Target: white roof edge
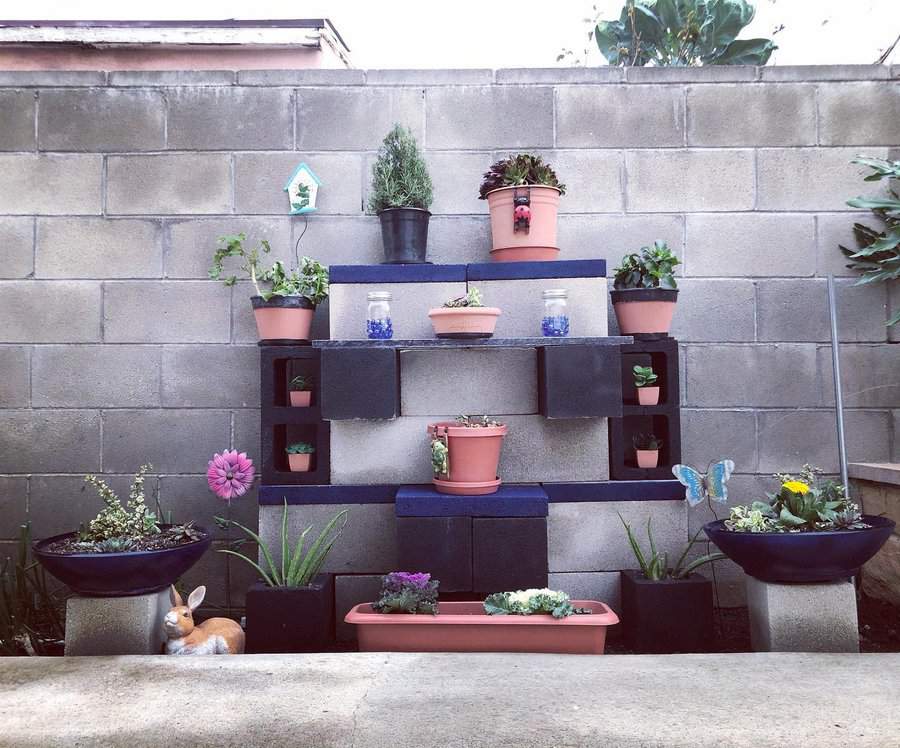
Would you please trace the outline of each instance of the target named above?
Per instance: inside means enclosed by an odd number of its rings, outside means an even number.
[[[60,43],[98,45],[224,45],[297,46],[315,48],[320,48],[323,41],[336,51],[345,51],[330,29],[245,27],[235,28],[209,27],[80,27],[43,25],[38,27],[0,27],[0,44],[41,44]]]

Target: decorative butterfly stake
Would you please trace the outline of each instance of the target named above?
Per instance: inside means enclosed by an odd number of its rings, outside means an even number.
[[[734,462],[729,459],[709,463],[706,474],[702,474],[692,467],[678,463],[672,467],[672,471],[675,476],[686,488],[686,499],[690,506],[695,506],[706,500],[712,500],[723,503],[727,501],[727,482],[735,468]]]

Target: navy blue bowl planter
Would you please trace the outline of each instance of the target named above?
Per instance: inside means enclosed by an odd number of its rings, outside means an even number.
[[[75,594],[93,597],[114,597],[144,595],[162,590],[172,584],[196,563],[210,546],[212,537],[205,529],[195,526],[205,536],[201,539],[170,548],[154,550],[107,553],[57,553],[49,551],[49,547],[60,541],[75,537],[77,533],[65,533],[37,542],[33,546],[34,556],[48,572],[72,589]]]
[[[313,652],[326,650],[335,643],[334,592],[333,575],[323,573],[316,576],[308,586],[302,587],[269,586],[260,580],[246,592],[246,652],[251,653],[280,653]]]
[[[720,550],[741,567],[745,573],[762,581],[778,583],[812,583],[846,579],[857,574],[862,566],[876,554],[894,530],[895,522],[889,518],[863,514],[862,520],[870,526],[862,529],[847,529],[788,533],[772,532],[734,532],[724,527],[724,519],[704,525],[704,532]]]
[[[405,207],[384,209],[378,213],[381,225],[385,264],[419,264],[426,263],[428,229],[431,212],[420,208]]]

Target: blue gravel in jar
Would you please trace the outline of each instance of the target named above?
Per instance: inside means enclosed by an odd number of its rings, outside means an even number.
[[[392,339],[393,335],[392,321],[389,317],[388,319],[371,320],[367,320],[367,339],[382,340]]]
[[[564,315],[549,317],[551,316],[543,317],[541,325],[543,337],[567,337],[569,334],[569,317]]]

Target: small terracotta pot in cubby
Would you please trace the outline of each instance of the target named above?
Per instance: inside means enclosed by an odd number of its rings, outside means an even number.
[[[290,391],[290,404],[294,407],[309,407],[311,403],[311,391],[308,390],[304,391]]]
[[[653,406],[659,404],[660,394],[660,386],[646,386],[644,387],[637,387],[637,395],[639,404],[645,406]]]
[[[659,455],[659,450],[649,450],[635,449],[638,468],[651,469],[658,467]]]
[[[291,472],[309,472],[311,468],[312,457],[315,452],[315,447],[308,443],[304,442],[297,442],[286,447],[289,468]]]

